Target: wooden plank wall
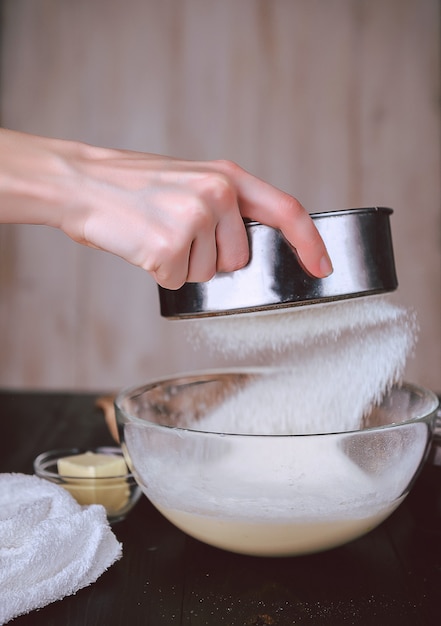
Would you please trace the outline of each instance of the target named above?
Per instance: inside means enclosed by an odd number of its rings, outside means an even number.
[[[1,119],[3,126],[41,134],[198,159],[228,157],[298,197],[310,211],[384,204],[395,208],[392,224],[400,287],[394,298],[417,311],[421,328],[417,352],[408,367],[408,379],[441,390],[440,0],[76,0],[2,0]],[[110,255],[77,246],[60,233],[43,227],[2,225],[0,231],[0,387],[84,389],[113,389],[172,372],[221,363],[203,350],[194,350],[187,341],[185,323],[160,320],[155,283],[143,272]]]

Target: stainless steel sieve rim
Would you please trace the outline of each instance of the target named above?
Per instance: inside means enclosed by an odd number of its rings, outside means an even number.
[[[280,231],[255,221],[245,221],[250,248],[250,261],[244,268],[230,273],[218,273],[209,281],[202,283],[187,283],[175,291],[159,287],[160,310],[162,316],[171,319],[180,319],[244,313],[307,305],[392,291],[398,287],[394,258],[390,222],[393,209],[386,207],[362,207],[314,213],[311,216],[327,247],[334,267],[334,272],[328,277],[320,279],[309,275],[302,266],[293,247],[289,244]]]

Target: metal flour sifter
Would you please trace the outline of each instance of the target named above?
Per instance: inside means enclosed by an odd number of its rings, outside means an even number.
[[[218,273],[209,281],[202,283],[187,283],[177,290],[169,290],[159,286],[160,311],[164,318],[181,319],[255,312],[327,302],[393,291],[398,285],[395,268],[390,223],[392,209],[384,207],[368,207],[313,213],[311,216],[324,241],[332,261],[334,272],[326,278],[313,277],[303,269],[293,248],[279,231],[257,222],[252,221],[245,223],[250,247],[250,260],[244,268],[230,273]]]

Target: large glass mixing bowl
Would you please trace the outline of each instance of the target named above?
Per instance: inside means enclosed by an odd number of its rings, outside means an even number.
[[[425,389],[407,383],[393,388],[383,401],[364,421],[361,430],[325,434],[287,435],[234,434],[201,431],[204,418],[247,387],[275,375],[273,370],[243,368],[227,371],[196,373],[160,380],[121,392],[115,402],[117,419],[123,448],[132,471],[142,490],[161,513],[179,528],[197,539],[217,547],[244,554],[276,556],[301,554],[325,550],[345,543],[370,531],[391,514],[407,495],[425,459],[431,439],[438,402],[436,395]]]

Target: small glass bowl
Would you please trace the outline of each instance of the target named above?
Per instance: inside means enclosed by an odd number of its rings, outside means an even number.
[[[65,457],[82,454],[86,452],[123,456],[122,450],[117,447],[99,447],[86,450],[76,448],[51,450],[40,454],[34,461],[34,471],[36,475],[64,487],[77,501],[81,505],[101,504],[105,507],[108,521],[112,524],[124,519],[139,499],[142,494],[141,490],[132,474],[128,472],[124,475],[100,477],[81,477],[60,475],[58,469],[58,460]]]

